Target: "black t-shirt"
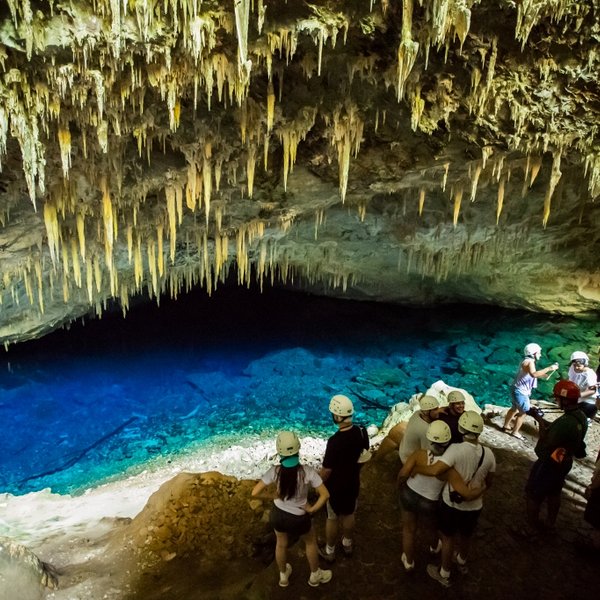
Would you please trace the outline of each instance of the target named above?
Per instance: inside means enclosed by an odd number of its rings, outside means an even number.
[[[463,443],[463,436],[460,432],[458,422],[461,415],[455,415],[449,412],[447,413],[440,413],[439,420],[445,422],[449,426],[452,435],[451,439],[451,443]]]
[[[362,451],[369,448],[369,441],[368,436],[364,428],[354,425],[350,428],[338,431],[328,440],[322,467],[332,470],[330,477],[324,483],[332,496],[342,493],[358,497],[359,483],[359,477],[361,465],[357,462]]]

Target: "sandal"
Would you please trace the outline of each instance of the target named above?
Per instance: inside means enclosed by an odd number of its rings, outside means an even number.
[[[526,437],[519,433],[510,432],[512,433],[508,434],[521,441],[526,441]]]
[[[512,433],[512,428],[508,427],[502,427],[502,431],[505,433],[510,434]]]

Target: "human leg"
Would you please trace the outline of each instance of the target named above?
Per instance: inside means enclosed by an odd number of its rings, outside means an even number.
[[[510,429],[510,424],[517,412],[517,408],[510,408],[507,412],[505,418],[504,424],[503,426],[503,430],[506,431]]]
[[[519,432],[521,427],[522,427],[526,414],[523,412],[517,412],[517,415],[515,419],[515,423],[514,427],[512,431],[512,435],[516,437],[520,436]]]
[[[397,451],[406,428],[406,422],[401,422],[390,429],[387,435],[381,443],[377,451],[374,456],[375,459],[379,460],[391,452]]]
[[[287,533],[275,531],[276,537],[276,544],[275,557],[277,565],[279,569],[280,573],[285,573],[286,569],[287,561],[287,555],[288,537]]]
[[[351,556],[353,549],[353,532],[355,524],[355,517],[353,512],[352,514],[346,515],[341,516],[342,532],[342,548],[344,552],[347,556]]]
[[[545,522],[546,528],[554,528],[557,518],[561,503],[561,493],[548,495],[547,500],[547,517]]]
[[[403,563],[405,563],[405,569],[407,564],[412,564],[414,567],[414,545],[417,522],[417,514],[406,510],[403,510],[402,517],[402,537],[403,557],[404,555]]]
[[[322,583],[326,583],[330,581],[332,577],[332,572],[329,570],[322,570],[319,566],[317,541],[314,527],[311,526],[309,532],[303,535],[302,538],[305,544],[306,555],[309,566],[311,572],[310,577],[308,582],[310,586],[315,587]]]

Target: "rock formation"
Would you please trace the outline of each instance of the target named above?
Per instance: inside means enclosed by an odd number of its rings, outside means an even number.
[[[93,310],[99,314],[113,298],[127,311],[131,295],[146,294],[157,299],[199,285],[210,291],[232,271],[241,284],[283,282],[322,293],[399,302],[473,301],[574,314],[598,308],[600,277],[597,267],[600,181],[599,0],[330,0],[323,2],[252,0],[9,0],[0,7],[0,338],[6,344],[38,335]]]

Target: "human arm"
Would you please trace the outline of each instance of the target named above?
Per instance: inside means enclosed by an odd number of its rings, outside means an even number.
[[[466,501],[474,500],[481,496],[487,487],[487,477],[484,485],[471,488],[469,484],[467,484],[459,473],[454,468],[450,468],[445,474],[446,481],[451,485],[452,489],[456,490]]]
[[[329,477],[330,477],[333,470],[334,469],[322,467],[319,472],[319,474],[323,482],[327,481]]]
[[[329,492],[324,484],[322,484],[314,488],[318,495],[318,498],[314,504],[307,503],[304,507],[305,512],[309,514],[315,513],[326,503],[330,496]]]
[[[558,365],[559,364],[555,363],[543,369],[535,370],[535,362],[532,360],[528,360],[523,366],[524,370],[533,377],[540,378],[550,374],[558,369]]]
[[[442,461],[443,460],[439,460],[431,465],[423,465],[415,464],[411,472],[411,476],[418,474],[422,474],[428,476],[432,476],[436,477],[445,473],[452,466],[447,464]]]
[[[424,450],[417,450],[411,454],[400,470],[397,477],[397,485],[400,486],[410,477],[413,469],[419,460],[419,457],[424,454]]]
[[[261,480],[257,482],[257,483],[252,490],[251,494],[253,498],[265,500],[275,500],[278,496],[274,484],[267,485]]]

